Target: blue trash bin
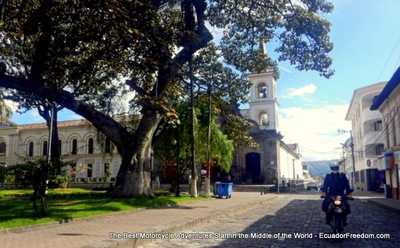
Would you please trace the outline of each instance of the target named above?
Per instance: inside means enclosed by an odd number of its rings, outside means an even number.
[[[232,191],[233,183],[218,183],[216,184],[217,190],[217,195],[220,199],[221,198],[225,196],[227,198],[231,198],[232,196]]]

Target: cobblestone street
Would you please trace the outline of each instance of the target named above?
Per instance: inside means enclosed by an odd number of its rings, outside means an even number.
[[[185,238],[179,238],[159,240],[143,246],[143,248],[162,247],[170,248],[175,247],[399,247],[400,239],[400,216],[379,206],[362,199],[357,199],[351,202],[352,213],[348,217],[348,225],[343,233],[376,236],[374,237],[349,237],[340,239],[331,237],[331,228],[325,224],[325,216],[321,209],[321,201],[317,192],[313,191],[302,194],[283,194],[261,206],[236,216],[224,216],[201,227],[184,233]],[[389,237],[379,238],[380,233]]]

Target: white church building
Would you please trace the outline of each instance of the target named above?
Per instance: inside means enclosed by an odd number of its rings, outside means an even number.
[[[251,83],[249,108],[241,110],[241,115],[247,119],[254,123],[254,127],[250,132],[251,136],[255,139],[259,146],[242,148],[235,152],[232,170],[236,179],[245,183],[252,184],[272,184],[278,181],[280,182],[283,177],[286,179],[286,183],[290,180],[294,180],[303,179],[303,172],[300,152],[298,144],[287,144],[282,140],[283,136],[279,127],[279,104],[277,100],[277,92],[276,81],[273,76],[273,71],[268,69],[260,73],[248,75]]]

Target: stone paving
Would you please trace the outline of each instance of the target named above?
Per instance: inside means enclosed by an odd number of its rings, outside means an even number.
[[[318,198],[318,194],[281,195],[272,201],[240,215],[226,216],[220,220],[211,222],[199,228],[188,230],[187,235],[201,236],[198,238],[180,238],[161,240],[140,247],[143,248],[164,247],[168,248],[177,247],[400,247],[400,216],[369,202],[365,199],[357,199],[351,203],[352,207],[352,213],[349,217],[349,225],[344,231],[350,235],[359,235],[359,237],[350,237],[339,239],[333,238],[330,227],[324,223],[325,217],[321,209],[321,202]],[[378,234],[390,235],[390,238],[377,238]],[[366,238],[366,234],[376,236]]]
[[[67,223],[36,226],[32,228],[19,228],[0,231],[0,248],[10,247],[67,248],[83,247],[87,248],[112,247],[220,247],[224,246],[247,247],[340,247],[348,244],[357,247],[400,247],[399,226],[400,201],[392,199],[386,199],[381,195],[377,194],[359,193],[354,194],[357,199],[352,204],[352,213],[349,219],[349,225],[346,231],[352,234],[391,234],[389,239],[366,238],[360,239],[348,238],[344,240],[319,238],[320,233],[329,233],[329,227],[323,223],[324,216],[320,208],[321,202],[318,191],[313,191],[300,194],[274,194],[260,195],[260,192],[234,192],[232,199],[214,199],[206,201],[183,203],[175,206],[151,209],[146,209],[85,219],[72,220]],[[203,239],[190,238],[173,239],[167,235],[187,233],[194,235],[202,235]],[[141,234],[150,235],[150,238],[120,237],[111,237],[113,233],[117,235],[132,235]],[[233,234],[240,235],[257,235],[250,238],[232,238]],[[154,238],[151,234],[164,234],[166,238],[162,240]],[[287,234],[305,235],[303,238],[289,238]],[[211,238],[206,238],[211,232],[215,236]],[[385,209],[376,205],[385,205]],[[273,238],[267,238],[267,233]],[[215,238],[216,233],[221,236]],[[307,235],[313,236],[312,240]]]
[[[186,202],[175,206],[145,209],[115,214],[92,218],[73,220],[66,223],[59,224],[43,225],[31,228],[19,228],[0,231],[0,248],[36,247],[45,248],[69,248],[84,247],[88,248],[101,247],[132,247],[138,244],[149,242],[152,239],[139,239],[131,237],[126,238],[120,237],[110,237],[111,233],[122,234],[126,233],[135,234],[167,233],[180,231],[207,223],[208,221],[222,217],[225,213],[237,214],[257,206],[277,196],[273,194],[262,195],[258,192],[234,192],[232,198],[228,199],[213,199],[204,201]]]

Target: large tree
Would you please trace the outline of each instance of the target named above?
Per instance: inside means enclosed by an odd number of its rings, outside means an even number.
[[[12,115],[12,110],[10,106],[6,104],[5,100],[1,98],[0,99],[0,125],[2,121],[3,123],[3,118],[10,118]]]
[[[323,0],[279,0],[273,1],[259,0],[233,1],[180,0],[90,0],[82,1],[60,0],[9,0],[0,2],[0,87],[25,93],[57,104],[71,110],[87,119],[114,143],[123,159],[117,176],[115,193],[120,196],[133,196],[150,193],[149,180],[151,141],[158,126],[174,113],[170,103],[186,93],[184,85],[189,83],[185,68],[198,52],[204,50],[213,39],[210,30],[224,29],[224,35],[218,47],[219,61],[230,68],[243,73],[262,70],[275,64],[267,54],[259,52],[259,41],[268,42],[274,40],[281,45],[276,50],[280,55],[278,60],[288,60],[301,70],[315,70],[325,77],[332,75],[329,53],[333,47],[329,39],[330,23],[321,16],[332,11],[333,5]],[[247,92],[241,80],[220,80],[226,71],[213,72],[210,68],[202,71],[214,74],[215,89],[221,88],[221,97],[232,104],[233,99],[240,101]],[[141,114],[141,120],[134,128],[113,118],[116,112],[123,113],[119,99],[131,92],[131,103]],[[195,67],[194,72],[192,79],[197,76]],[[235,95],[232,99],[226,95]]]

